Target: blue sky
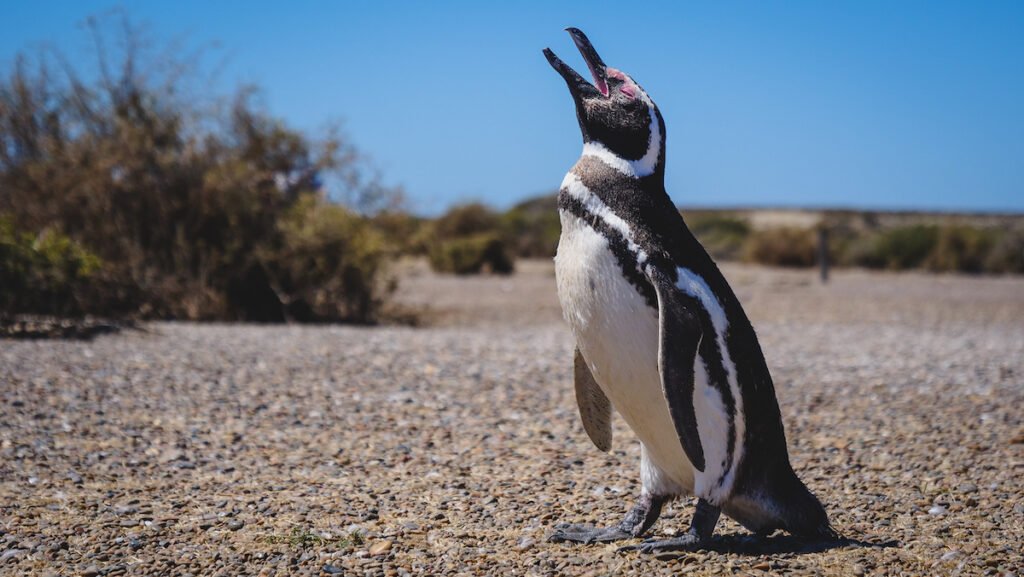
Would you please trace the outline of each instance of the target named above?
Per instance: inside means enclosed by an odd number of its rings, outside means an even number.
[[[607,63],[631,74],[657,101],[668,128],[667,188],[677,204],[707,206],[791,206],[1024,211],[1024,2],[546,2],[246,2],[227,1],[123,2],[127,12],[161,38],[185,37],[195,46],[216,43],[215,58],[226,62],[219,79],[226,87],[242,81],[261,85],[269,110],[298,128],[314,130],[339,119],[356,144],[373,158],[388,183],[404,185],[414,210],[435,214],[455,202],[481,200],[500,207],[555,189],[581,149],[572,103],[560,77],[549,68],[540,51],[547,45],[578,70],[585,68],[563,27],[583,28]],[[16,52],[49,42],[78,59],[89,41],[79,27],[84,18],[115,6],[110,1],[39,1],[6,3],[0,21],[0,66],[7,66]]]

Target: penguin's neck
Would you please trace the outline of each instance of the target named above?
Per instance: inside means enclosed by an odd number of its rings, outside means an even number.
[[[585,141],[580,159],[593,158],[601,162],[627,178],[634,179],[642,183],[644,187],[653,190],[664,190],[664,179],[663,158],[657,145],[649,148],[648,154],[637,160],[626,159],[611,150],[602,143],[597,141]]]
[[[663,185],[664,179],[664,143],[663,124],[658,113],[652,103],[648,103],[648,110],[649,114],[648,143],[644,155],[637,159],[629,159],[614,151],[614,147],[592,138],[584,130],[584,142],[581,157],[592,156],[598,158],[619,172],[629,177]]]

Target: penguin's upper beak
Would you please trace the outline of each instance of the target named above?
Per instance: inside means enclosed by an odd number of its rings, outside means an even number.
[[[574,70],[558,58],[549,48],[545,48],[543,52],[551,65],[564,79],[573,95],[579,97],[586,95],[595,96],[599,93],[606,98],[609,94],[607,79],[607,67],[583,32],[576,28],[571,27],[566,29],[581,53],[594,79],[594,84],[590,83]]]

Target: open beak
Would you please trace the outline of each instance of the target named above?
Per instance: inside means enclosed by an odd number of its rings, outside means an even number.
[[[565,80],[572,94],[577,97],[588,95],[595,96],[599,93],[606,98],[609,93],[607,81],[606,66],[583,32],[576,28],[566,28],[584,58],[593,78],[593,84],[589,83],[583,77],[557,57],[549,48],[545,48],[543,52],[551,65]]]

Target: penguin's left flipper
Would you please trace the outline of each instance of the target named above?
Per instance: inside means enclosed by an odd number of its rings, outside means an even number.
[[[705,468],[705,458],[699,434],[693,401],[695,363],[703,333],[700,320],[689,307],[681,292],[670,279],[660,272],[648,267],[648,277],[656,291],[659,308],[659,368],[663,390],[676,431],[685,452],[695,469],[702,472]]]
[[[598,449],[607,453],[612,448],[611,407],[610,402],[595,380],[580,350],[576,348],[574,359],[574,371],[575,393],[580,414],[585,430]]]

